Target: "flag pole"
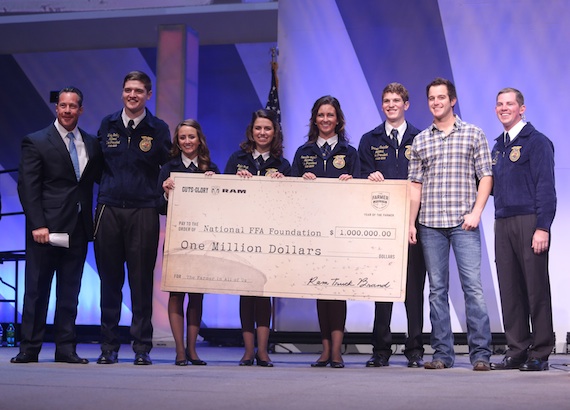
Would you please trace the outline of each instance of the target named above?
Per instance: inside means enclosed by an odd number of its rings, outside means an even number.
[[[279,52],[277,47],[273,47],[270,49],[271,57],[271,65],[272,73],[275,77],[275,84],[277,88],[278,86],[278,82],[277,71],[278,67],[277,58]]]
[[[280,125],[281,123],[281,113],[278,94],[278,82],[277,71],[278,67],[277,58],[279,51],[277,47],[273,47],[270,49],[271,57],[271,85],[269,94],[266,106],[266,109],[269,109],[273,111],[277,114],[277,119]]]

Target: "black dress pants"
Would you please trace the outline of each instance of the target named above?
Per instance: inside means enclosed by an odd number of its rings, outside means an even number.
[[[132,319],[130,329],[130,333],[133,340],[133,349],[135,353],[147,353],[151,350],[153,330],[152,324],[153,274],[156,261],[159,236],[159,218],[155,208],[119,208],[98,204],[95,220],[95,257],[101,281],[101,350],[118,351],[120,347],[119,326],[123,297],[122,290],[125,279],[125,263],[126,265],[131,296]]]

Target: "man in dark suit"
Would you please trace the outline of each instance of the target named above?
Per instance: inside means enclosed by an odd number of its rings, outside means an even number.
[[[83,96],[79,88],[70,87],[60,90],[56,109],[57,119],[49,127],[26,136],[23,140],[18,183],[18,192],[26,218],[26,251],[25,290],[21,330],[20,353],[11,359],[12,363],[37,362],[44,336],[50,291],[54,273],[57,279],[54,330],[56,348],[54,361],[59,362],[87,364],[88,360],[77,356],[75,324],[81,281],[88,243],[93,236],[92,201],[94,183],[100,178],[102,159],[101,149],[97,139],[77,127],[78,120],[83,111]],[[63,243],[58,241],[56,236],[63,237]]]
[[[359,147],[362,177],[375,182],[380,182],[386,179],[407,179],[411,144],[419,130],[405,120],[405,112],[409,107],[409,93],[403,85],[398,83],[389,83],[382,92],[382,109],[386,117],[386,121],[373,130],[363,135]],[[424,350],[422,338],[423,320],[423,295],[426,272],[425,263],[421,243],[409,247],[408,254],[407,281],[405,305],[408,322],[408,331],[404,353],[408,360],[407,366],[413,368],[422,367]],[[373,356],[366,362],[366,367],[388,367],[391,354],[392,337],[390,325],[393,305],[391,302],[376,302],[373,332]]]

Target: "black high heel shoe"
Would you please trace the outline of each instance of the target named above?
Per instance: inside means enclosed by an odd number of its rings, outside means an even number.
[[[254,359],[243,359],[239,361],[239,366],[252,366],[254,363]]]
[[[331,361],[330,364],[331,368],[344,368],[345,366],[343,362],[341,362]]]
[[[179,360],[175,360],[175,365],[178,366],[187,366],[188,364],[188,362],[186,358],[185,359]]]
[[[202,366],[207,365],[207,362],[204,361],[200,359],[192,359],[188,353],[187,351],[186,354],[186,361],[195,366]]]
[[[326,367],[330,362],[331,364],[330,358],[329,360],[323,361],[318,361],[318,360],[311,364],[310,366],[315,368],[318,367]]]
[[[265,361],[261,360],[257,354],[256,353],[255,359],[257,363],[257,366],[268,367],[274,367],[274,364],[270,361]]]

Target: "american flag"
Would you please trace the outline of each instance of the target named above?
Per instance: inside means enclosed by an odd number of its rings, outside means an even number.
[[[265,108],[272,111],[276,112],[279,124],[281,124],[281,114],[279,101],[278,94],[278,85],[277,70],[278,66],[277,62],[273,61],[271,63],[272,71],[271,86],[266,106]]]

